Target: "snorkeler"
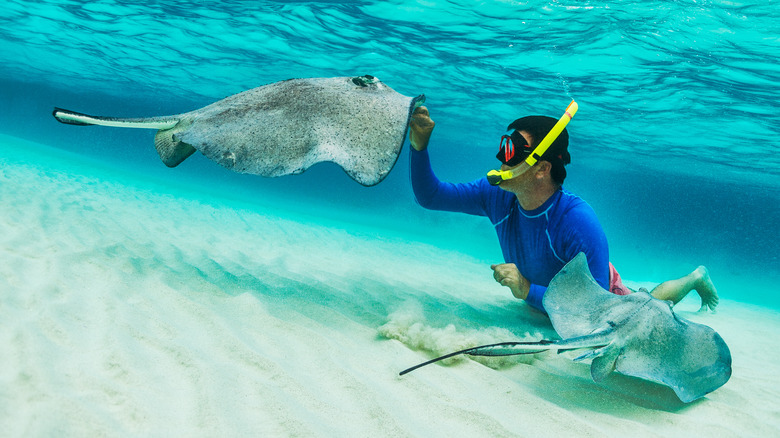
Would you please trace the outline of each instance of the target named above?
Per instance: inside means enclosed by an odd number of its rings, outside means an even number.
[[[514,296],[543,311],[542,298],[552,277],[580,252],[585,253],[593,278],[605,289],[619,295],[625,295],[634,292],[622,284],[620,276],[610,262],[606,236],[592,208],[582,199],[561,188],[566,176],[565,166],[571,162],[568,147],[568,132],[559,125],[563,122],[544,116],[529,116],[514,120],[507,129],[512,134],[502,136],[497,157],[502,164],[500,171],[491,171],[488,176],[469,183],[454,184],[439,181],[432,170],[427,148],[435,124],[424,106],[416,109],[410,122],[411,162],[411,182],[418,203],[425,208],[486,216],[492,223],[498,236],[505,263],[491,265],[494,278],[498,283],[509,288]],[[718,303],[717,291],[705,267],[701,266],[684,277],[662,283],[650,292],[655,298],[677,303],[695,289],[703,302],[700,310],[714,310]],[[574,115],[567,110],[568,120]]]

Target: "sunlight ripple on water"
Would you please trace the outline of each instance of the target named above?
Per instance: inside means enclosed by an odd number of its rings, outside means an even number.
[[[625,132],[604,140],[603,148],[653,154],[662,141],[675,156],[698,156],[724,164],[741,163],[744,155],[762,154],[762,171],[780,175],[780,155],[773,153],[772,137],[780,132],[780,119],[772,109],[779,96],[776,86],[780,81],[780,21],[775,7],[770,3],[678,2],[551,2],[543,6],[507,1],[481,2],[477,7],[468,1],[314,2],[184,2],[160,1],[137,4],[118,2],[9,1],[0,14],[0,54],[6,62],[0,74],[6,79],[45,77],[62,86],[88,86],[110,94],[145,93],[215,99],[248,88],[292,77],[331,76],[372,73],[408,95],[424,91],[445,118],[470,114],[475,105],[509,111],[527,110],[549,112],[565,105],[569,96],[578,100],[590,127],[581,129],[586,138],[595,138],[602,127],[617,125]],[[469,128],[484,125],[492,115],[472,113]]]

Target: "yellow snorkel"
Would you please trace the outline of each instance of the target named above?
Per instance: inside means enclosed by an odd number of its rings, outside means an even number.
[[[535,165],[541,157],[560,134],[578,110],[578,106],[576,102],[572,101],[567,108],[564,114],[527,158],[519,165],[507,170],[491,170],[487,175],[488,182],[492,185],[498,185],[502,182],[516,177],[522,174]]]

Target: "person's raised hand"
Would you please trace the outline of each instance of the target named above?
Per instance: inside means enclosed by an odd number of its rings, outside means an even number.
[[[420,151],[426,149],[433,129],[434,129],[435,123],[430,117],[428,110],[425,106],[417,107],[411,117],[410,126],[410,141],[411,145],[415,150]]]

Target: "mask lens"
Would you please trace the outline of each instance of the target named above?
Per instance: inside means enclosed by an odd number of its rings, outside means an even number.
[[[497,157],[502,163],[506,164],[513,158],[515,153],[514,144],[510,136],[505,135],[501,137],[499,151]]]
[[[520,137],[521,144],[523,145],[518,151],[516,148],[515,143],[510,135],[505,135],[501,137],[499,152],[495,155],[497,159],[504,164],[511,166],[516,166],[526,158],[530,152],[530,147],[524,139]]]
[[[505,156],[506,162],[509,162],[513,157],[515,152],[513,140],[512,142],[511,137],[506,136],[505,147]]]

